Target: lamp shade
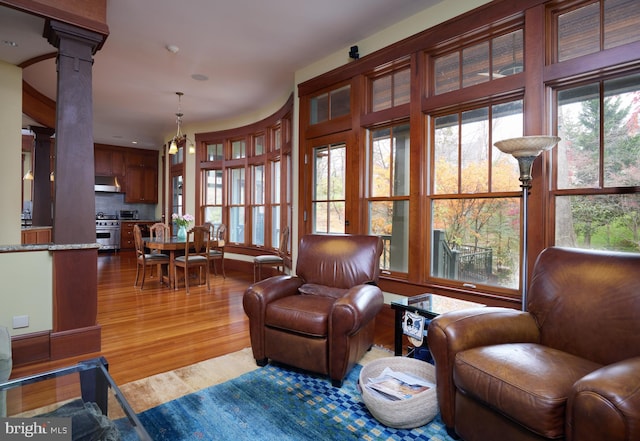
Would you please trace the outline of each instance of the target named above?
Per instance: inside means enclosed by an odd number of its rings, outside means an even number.
[[[510,154],[517,158],[522,157],[531,156],[536,157],[544,151],[551,149],[560,141],[560,138],[556,136],[523,136],[525,137],[511,138],[496,142],[494,144],[498,149],[505,153]]]

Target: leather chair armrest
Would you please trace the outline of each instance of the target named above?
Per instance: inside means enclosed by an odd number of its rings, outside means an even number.
[[[384,297],[379,287],[372,285],[364,284],[352,287],[346,294],[335,302],[331,316],[332,338],[342,338],[338,336],[354,335],[362,326],[373,320],[382,307],[384,302]]]
[[[263,280],[250,286],[245,292],[243,296],[243,307],[246,314],[249,318],[251,344],[254,357],[259,363],[265,359],[264,342],[264,323],[266,307],[270,302],[284,297],[298,294],[298,288],[303,285],[303,280],[296,276],[280,275]]]
[[[435,362],[437,383],[437,395],[443,421],[449,429],[453,429],[454,425],[455,395],[456,388],[453,380],[453,369],[455,358],[458,352],[476,347],[495,344],[518,342],[539,342],[539,330],[534,319],[529,313],[509,308],[489,307],[483,307],[445,313],[432,320],[429,326],[427,335],[428,345]]]
[[[589,441],[593,440],[622,441],[640,439],[640,357],[637,357],[605,366],[587,375],[575,383],[568,401],[566,427],[566,440],[571,441]]]
[[[298,294],[298,288],[303,285],[303,280],[295,276],[281,275],[262,280],[250,286],[245,292],[243,298],[243,305],[245,312],[252,320],[256,319],[262,321],[266,305],[275,300],[284,297]]]

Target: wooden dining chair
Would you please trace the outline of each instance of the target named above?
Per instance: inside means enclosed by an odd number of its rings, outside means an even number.
[[[289,227],[285,227],[280,234],[280,240],[278,250],[276,255],[273,254],[261,255],[254,257],[254,283],[262,279],[261,272],[263,266],[273,267],[280,269],[284,272],[284,259],[286,255],[289,238]]]
[[[133,229],[136,254],[136,276],[134,286],[137,286],[140,272],[140,268],[142,268],[142,278],[140,287],[141,291],[143,289],[146,275],[146,270],[147,266],[162,266],[166,265],[168,270],[169,262],[170,260],[168,255],[159,252],[153,253],[146,253],[145,246],[140,226],[136,224]],[[162,284],[162,270],[160,270],[158,277]]]
[[[169,240],[171,236],[170,229],[169,225],[159,222],[150,226],[149,229],[150,240],[163,242]],[[158,264],[156,273],[158,277],[163,277],[164,275],[161,270],[162,266]],[[162,254],[161,250],[150,248],[150,254]]]
[[[211,223],[211,231],[214,231],[212,238],[212,246],[210,252],[210,259],[211,259],[215,275],[217,276],[216,260],[221,260],[221,271],[224,279],[226,276],[224,266],[224,250],[226,242],[226,224],[221,224],[216,228]]]
[[[175,258],[174,263],[174,279],[175,289],[177,289],[177,267],[183,267],[186,292],[189,293],[189,273],[192,268],[198,268],[198,283],[202,284],[202,271],[204,268],[207,287],[208,292],[210,289],[209,272],[210,258],[210,242],[211,234],[209,225],[195,226],[187,232],[187,239],[185,242],[185,248],[184,255]]]

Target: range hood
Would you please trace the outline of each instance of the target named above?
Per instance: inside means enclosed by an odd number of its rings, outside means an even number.
[[[121,188],[119,183],[117,177],[105,176],[95,176],[95,192],[120,192]]]

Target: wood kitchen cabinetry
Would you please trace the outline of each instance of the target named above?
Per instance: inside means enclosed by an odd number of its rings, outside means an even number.
[[[120,249],[135,249],[135,244],[133,230],[136,224],[140,226],[142,231],[142,237],[149,236],[149,227],[155,223],[155,221],[121,221],[121,236]]]
[[[95,164],[95,175],[117,177],[122,191],[125,195],[125,203],[158,203],[158,152],[154,150],[137,149],[95,144],[94,154]]]
[[[95,176],[115,176],[120,179],[124,177],[126,171],[125,162],[126,161],[124,149],[119,149],[103,145],[97,144],[96,143],[94,152],[95,170]]]
[[[138,150],[134,152],[130,152],[127,156],[126,181],[126,189],[125,202],[132,203],[158,203],[158,151],[142,151]]]
[[[21,244],[25,245],[28,244],[46,244],[51,243],[51,237],[52,227],[44,227],[40,228],[36,227],[29,227],[31,228],[21,229]]]

